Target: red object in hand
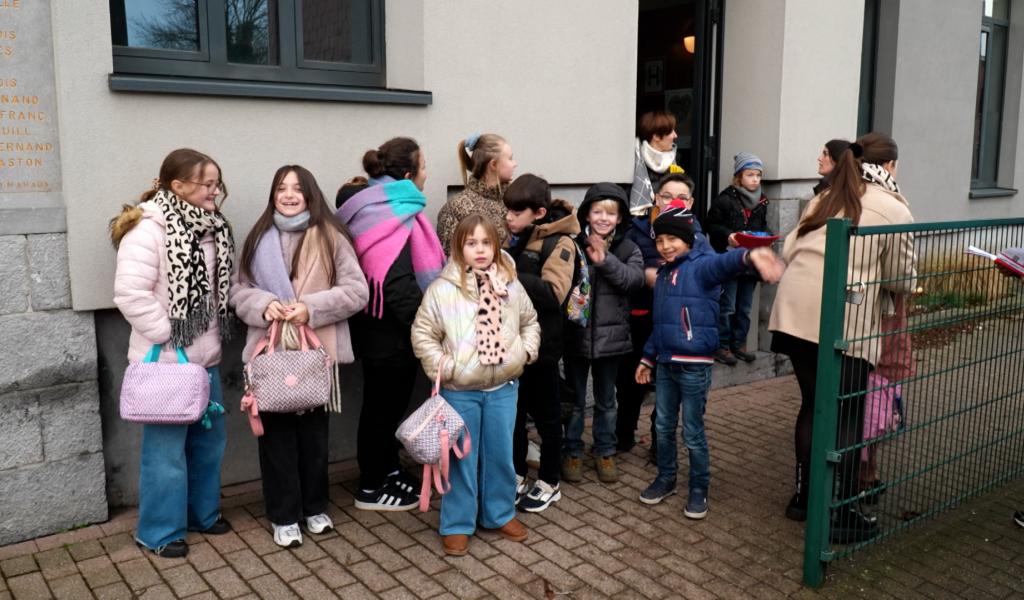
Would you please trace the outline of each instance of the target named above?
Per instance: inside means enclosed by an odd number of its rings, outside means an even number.
[[[735,238],[737,243],[740,247],[749,248],[766,247],[778,240],[780,236],[772,235],[753,235],[747,232],[735,232]]]

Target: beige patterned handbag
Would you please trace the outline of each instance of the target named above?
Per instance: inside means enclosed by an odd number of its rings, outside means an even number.
[[[304,324],[298,327],[300,348],[296,350],[277,349],[282,323],[276,320],[270,327],[266,336],[258,342],[252,358],[244,369],[247,394],[255,397],[258,412],[288,413],[304,411],[326,405],[331,394],[332,360],[311,328]]]

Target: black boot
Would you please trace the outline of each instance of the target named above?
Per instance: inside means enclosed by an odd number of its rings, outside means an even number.
[[[801,522],[806,521],[807,505],[807,493],[806,489],[807,473],[806,465],[798,462],[796,465],[796,492],[791,499],[785,510],[785,515],[788,519]]]
[[[830,542],[841,544],[857,543],[869,540],[878,534],[878,523],[875,517],[863,513],[860,509],[853,506],[843,506],[835,511],[832,518],[830,533]]]

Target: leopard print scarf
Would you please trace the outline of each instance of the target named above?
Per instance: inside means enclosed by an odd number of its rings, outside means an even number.
[[[900,193],[900,189],[892,175],[881,165],[869,163],[862,163],[861,166],[863,180],[879,185],[891,192]]]
[[[228,293],[234,253],[234,244],[230,225],[219,212],[209,212],[185,202],[168,190],[160,189],[152,200],[159,206],[164,215],[168,264],[168,287],[169,301],[168,310],[172,328],[170,341],[174,346],[187,347],[208,329],[214,317],[218,318],[221,340],[228,340],[231,332],[231,321],[228,306]],[[216,297],[211,294],[208,271],[200,241],[206,233],[213,231],[216,249]]]
[[[476,320],[476,327],[477,349],[481,365],[495,365],[503,363],[506,355],[501,333],[501,309],[502,299],[507,298],[508,294],[506,285],[498,270],[497,265],[492,263],[488,269],[484,270],[474,269],[478,290],[478,308]]]

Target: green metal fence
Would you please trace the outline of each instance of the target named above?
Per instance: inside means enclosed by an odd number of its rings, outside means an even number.
[[[820,585],[827,564],[883,540],[1024,473],[1024,280],[1002,276],[993,261],[964,253],[969,244],[996,254],[1007,247],[1024,247],[1024,219],[858,227],[841,218],[827,223],[827,234],[803,579],[807,585]],[[877,368],[870,369],[850,356],[869,356]],[[913,247],[913,254],[898,251]]]

